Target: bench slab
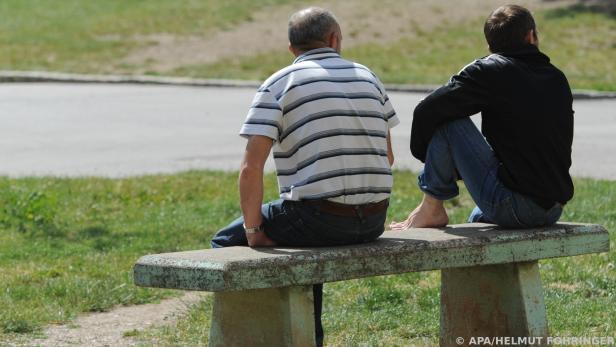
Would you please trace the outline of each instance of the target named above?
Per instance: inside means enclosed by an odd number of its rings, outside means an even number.
[[[218,292],[307,285],[380,275],[441,269],[525,262],[548,258],[570,256],[609,251],[609,234],[601,225],[570,223],[559,223],[550,227],[530,229],[503,229],[491,224],[474,224],[454,225],[439,229],[423,228],[410,229],[406,231],[386,231],[377,241],[365,244],[337,247],[303,248],[289,248],[285,247],[265,248],[234,247],[149,255],[140,258],[134,268],[134,282],[140,286]]]

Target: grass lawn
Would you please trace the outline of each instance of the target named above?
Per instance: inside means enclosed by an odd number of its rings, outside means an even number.
[[[236,173],[206,172],[187,173],[112,180],[96,178],[71,179],[51,178],[0,179],[0,339],[0,345],[21,336],[38,333],[45,324],[67,323],[80,312],[105,311],[116,305],[130,305],[155,301],[178,293],[173,291],[137,288],[132,284],[131,269],[135,260],[143,254],[205,248],[214,232],[239,214],[236,192]],[[328,345],[404,345],[436,342],[438,336],[439,272],[424,272],[333,283],[325,286],[325,325]],[[616,251],[605,254],[541,261],[541,268],[552,336],[616,336]],[[567,207],[563,220],[599,223],[613,231],[616,226],[616,182],[584,179],[576,179],[576,197]],[[164,345],[190,345],[206,343],[211,299],[207,299],[179,322],[177,328],[160,328],[126,334],[147,340],[154,337]],[[420,199],[414,175],[406,170],[394,173],[396,181],[389,218],[400,220]],[[462,223],[473,206],[468,194],[464,190],[461,196],[447,204],[452,223]],[[274,199],[276,194],[275,176],[267,175],[266,199]],[[613,249],[616,234],[611,233]]]
[[[430,32],[423,32],[419,29],[417,38],[407,39],[403,38],[395,42],[381,45],[369,44],[346,48],[342,52],[345,57],[370,67],[384,83],[415,84],[443,84],[455,73],[470,62],[488,54],[487,47],[483,34],[483,20],[478,20],[454,27],[443,28]],[[543,11],[535,14],[537,19],[541,50],[551,57],[552,63],[565,72],[572,87],[578,89],[616,90],[616,18],[607,14],[595,13],[580,7]],[[282,67],[290,64],[293,58],[286,50],[258,55],[254,57],[237,58],[210,64],[184,67],[176,70],[173,74],[197,77],[263,80]]]
[[[84,72],[94,73],[107,70],[110,63],[127,54],[129,50],[148,43],[138,39],[139,35],[165,34],[176,35],[206,34],[210,31],[227,29],[238,23],[250,20],[252,12],[267,6],[285,3],[293,0],[235,0],[231,1],[209,0],[184,0],[180,2],[167,0],[108,0],[100,1],[78,0],[1,0],[0,8],[0,69],[11,70],[56,70],[70,72]]]
[[[231,30],[239,24],[254,20],[252,14],[256,11],[266,11],[284,3],[296,3],[300,0],[227,1],[215,0],[189,1],[151,0],[147,1],[123,0],[89,1],[81,0],[2,0],[0,7],[0,70],[45,70],[86,73],[130,73],[146,66],[135,66],[121,60],[133,50],[155,43],[151,35],[204,37],[215,31]],[[376,43],[366,43],[344,49],[345,56],[371,67],[386,83],[441,84],[471,60],[487,54],[482,31],[482,18],[467,23],[438,27],[433,30],[425,30],[420,25],[415,28],[415,36]],[[566,74],[575,89],[616,90],[616,16],[577,6],[535,12],[540,34],[541,47]],[[151,71],[157,74],[212,78],[225,78],[261,80],[292,61],[288,51],[283,50],[239,58],[225,57],[216,62],[200,65],[187,65],[168,71]]]

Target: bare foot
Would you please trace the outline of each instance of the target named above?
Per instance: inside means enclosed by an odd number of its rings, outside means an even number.
[[[406,220],[401,222],[393,222],[389,225],[391,230],[404,230],[412,228],[442,227],[448,225],[449,219],[442,202],[433,198],[426,196],[420,205],[411,212]]]

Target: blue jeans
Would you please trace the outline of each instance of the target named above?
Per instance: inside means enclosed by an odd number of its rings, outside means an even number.
[[[320,211],[318,206],[307,205],[296,201],[277,200],[261,206],[265,234],[281,246],[311,247],[343,245],[369,242],[375,240],[383,233],[386,216],[386,211],[366,216],[358,217],[337,216]],[[218,232],[211,241],[212,248],[248,245],[243,226],[244,218],[240,217]],[[322,346],[324,335],[321,321],[323,284],[315,284],[313,288],[315,320],[315,336],[317,346]]]
[[[424,169],[418,177],[419,188],[425,193],[439,200],[447,200],[459,195],[457,180],[462,179],[477,206],[472,212],[468,221],[491,223],[510,228],[524,228],[551,225],[557,222],[562,213],[562,207],[559,203],[547,210],[536,203],[529,197],[513,191],[504,186],[498,177],[499,161],[494,152],[483,136],[469,118],[465,118],[444,124],[434,134],[428,147]]]

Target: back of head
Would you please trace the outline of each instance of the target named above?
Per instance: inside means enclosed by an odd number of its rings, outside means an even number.
[[[328,35],[339,28],[337,21],[332,13],[324,9],[316,7],[310,7],[297,12],[290,17],[288,27],[288,33],[289,41],[292,47],[300,51],[304,51],[327,46]]]
[[[526,37],[531,29],[536,34],[536,27],[534,19],[529,10],[521,6],[515,5],[506,5],[500,7],[493,11],[484,24],[484,33],[491,52],[500,52],[512,50],[522,47],[527,43]]]

